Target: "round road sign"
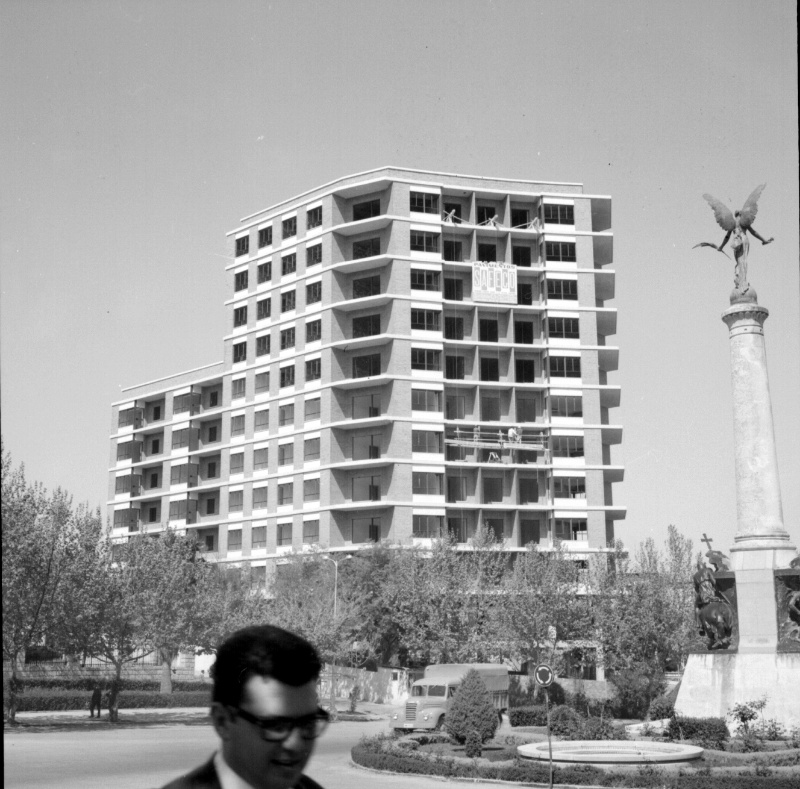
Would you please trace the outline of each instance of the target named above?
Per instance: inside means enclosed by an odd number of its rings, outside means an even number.
[[[552,670],[547,664],[540,664],[535,668],[534,675],[535,680],[541,687],[547,687],[551,685],[554,679],[554,675]]]

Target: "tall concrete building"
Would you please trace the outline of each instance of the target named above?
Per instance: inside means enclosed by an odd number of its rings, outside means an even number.
[[[605,305],[614,295],[610,197],[584,194],[581,185],[455,175],[386,167],[336,180],[244,218],[229,235],[230,255],[224,304],[228,319],[221,362],[125,389],[125,399],[113,405],[109,502],[115,538],[173,528],[194,530],[216,560],[265,566],[285,552],[310,548],[351,551],[375,541],[422,546],[448,529],[466,547],[480,524],[504,538],[510,550],[560,541],[578,555],[604,549],[614,537],[614,522],[626,513],[612,502],[612,485],[624,475],[609,451],[622,435],[610,416],[621,392],[606,376],[617,367],[618,351],[608,340],[616,332],[616,309]]]

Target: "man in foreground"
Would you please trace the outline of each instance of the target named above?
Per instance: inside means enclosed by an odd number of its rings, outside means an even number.
[[[273,626],[252,626],[236,632],[220,646],[212,672],[214,683],[211,712],[214,726],[221,741],[219,750],[206,764],[166,785],[163,789],[321,789],[317,783],[302,774],[313,749],[314,741],[324,730],[328,721],[328,714],[317,705],[316,683],[321,667],[317,653],[307,641],[289,632]]]

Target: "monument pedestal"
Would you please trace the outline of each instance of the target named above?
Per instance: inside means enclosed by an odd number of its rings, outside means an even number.
[[[754,701],[766,696],[768,701],[762,715],[763,719],[774,719],[786,727],[800,726],[800,651],[783,650],[787,627],[779,626],[779,608],[785,608],[786,596],[776,585],[776,570],[785,570],[798,554],[784,528],[768,379],[763,325],[769,313],[755,302],[755,294],[752,290],[744,294],[735,291],[731,299],[732,305],[721,317],[729,327],[731,354],[737,506],[737,533],[731,551],[732,568],[735,574],[738,623],[738,645],[736,651],[719,651],[689,654],[675,707],[679,715],[698,717],[724,717],[735,704]]]

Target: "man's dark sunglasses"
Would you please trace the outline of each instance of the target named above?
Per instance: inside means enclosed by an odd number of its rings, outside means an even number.
[[[295,718],[285,717],[258,717],[238,707],[229,708],[238,716],[261,729],[262,738],[268,741],[281,742],[287,739],[293,730],[297,729],[303,739],[310,740],[319,737],[327,727],[330,719],[328,712],[321,708],[312,714]]]

